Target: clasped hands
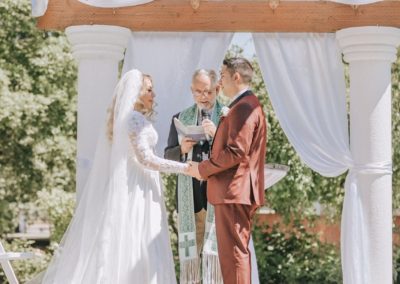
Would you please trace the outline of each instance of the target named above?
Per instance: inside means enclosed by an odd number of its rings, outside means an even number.
[[[193,177],[201,181],[202,180],[203,180],[199,172],[198,165],[199,164],[198,162],[190,161],[188,163],[189,166],[185,172],[185,174]]]

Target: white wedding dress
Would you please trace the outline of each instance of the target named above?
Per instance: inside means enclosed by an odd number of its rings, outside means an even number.
[[[105,131],[99,141],[92,170],[70,225],[58,250],[44,276],[42,283],[79,284],[148,284],[163,284],[176,283],[175,273],[161,181],[159,171],[183,173],[187,165],[159,158],[154,153],[154,148],[157,142],[158,136],[150,121],[140,113],[132,110],[132,104],[137,97],[141,87],[142,76],[139,71],[133,70],[124,75],[116,89],[117,100],[115,106],[113,137],[112,143],[107,139]]]

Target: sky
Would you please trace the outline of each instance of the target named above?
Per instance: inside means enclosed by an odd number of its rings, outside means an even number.
[[[251,59],[255,53],[255,50],[251,33],[235,33],[235,34],[232,40],[231,45],[237,45],[241,47],[244,51],[243,55],[248,59]]]

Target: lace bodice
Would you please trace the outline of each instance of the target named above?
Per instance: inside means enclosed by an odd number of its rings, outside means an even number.
[[[154,154],[154,149],[158,139],[157,133],[150,121],[147,120],[141,113],[134,111],[129,121],[129,135],[132,151],[137,161],[145,167],[151,170],[170,173],[184,173],[185,169],[189,166],[186,164],[164,159],[159,157]]]

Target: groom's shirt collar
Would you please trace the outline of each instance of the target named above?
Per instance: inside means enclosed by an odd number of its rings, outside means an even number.
[[[239,96],[243,94],[250,89],[247,87],[243,89],[231,99],[231,103],[235,101]]]

